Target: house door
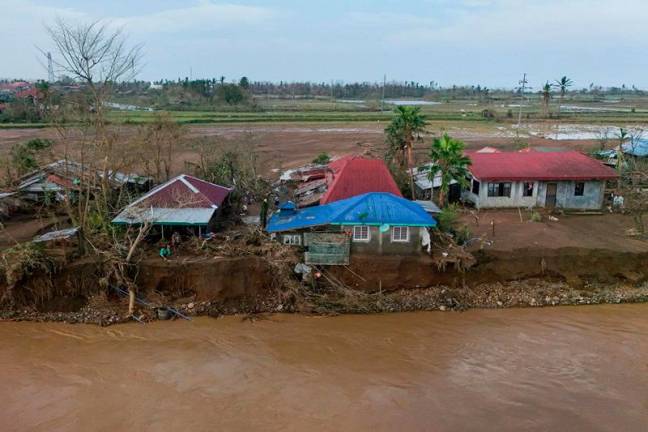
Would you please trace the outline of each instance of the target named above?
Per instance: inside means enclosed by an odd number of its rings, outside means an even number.
[[[545,207],[549,208],[553,208],[556,206],[557,184],[555,183],[548,183],[546,187],[545,206]]]

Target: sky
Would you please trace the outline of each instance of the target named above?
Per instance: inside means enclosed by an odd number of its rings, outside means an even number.
[[[427,83],[434,81],[444,86],[470,84],[501,88],[514,88],[526,71],[531,87],[539,89],[546,80],[552,81],[564,75],[572,78],[578,88],[590,85],[648,87],[648,0],[255,0],[244,1],[194,0],[0,0],[0,77],[34,79],[47,77],[38,48],[51,49],[45,26],[59,17],[69,21],[87,22],[100,19],[124,30],[130,43],[143,44],[143,67],[138,77],[143,80],[222,77],[230,81],[245,76],[258,81],[362,81],[381,82],[384,74],[391,80]]]

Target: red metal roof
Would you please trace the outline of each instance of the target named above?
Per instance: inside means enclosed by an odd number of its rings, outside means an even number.
[[[388,192],[402,198],[401,193],[386,165],[382,160],[374,159],[367,159],[356,156],[339,159],[328,165],[333,173],[333,177],[330,183],[327,191],[320,200],[320,204],[324,204],[371,192]]]
[[[617,177],[617,173],[611,168],[604,165],[600,162],[576,151],[566,152],[523,152],[479,153],[473,152],[467,153],[472,162],[470,169],[473,176],[479,180],[511,180],[515,181],[532,180],[570,180],[613,179]]]
[[[220,207],[227,196],[231,191],[231,189],[204,181],[195,177],[188,175],[180,175],[158,186],[136,201],[131,204],[131,206],[144,207],[183,208],[207,208]]]

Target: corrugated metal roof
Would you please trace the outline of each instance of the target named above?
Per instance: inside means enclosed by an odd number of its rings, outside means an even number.
[[[437,214],[441,212],[441,209],[433,202],[429,200],[415,200],[417,201],[413,201],[418,204],[428,213],[433,214]]]
[[[201,208],[220,207],[225,199],[232,189],[210,183],[192,176],[183,174],[173,178],[166,182],[154,188],[134,202],[129,206],[146,207],[175,208]]]
[[[418,204],[390,193],[378,192],[373,192],[356,196],[348,199],[337,201],[324,205],[287,212],[277,212],[272,215],[267,228],[268,232],[279,232],[324,225],[370,225],[419,226],[430,227],[436,225],[436,221]]]
[[[435,175],[433,182],[429,178],[429,169],[434,164],[430,163],[427,165],[413,169],[414,175],[415,184],[422,190],[428,190],[433,188],[437,188],[441,187],[442,183],[442,177],[440,173]],[[454,180],[451,180],[450,185],[458,183]]]
[[[154,208],[142,209],[127,208],[121,212],[118,216],[113,219],[112,223],[132,225],[141,224],[148,221],[156,225],[189,225],[204,226],[208,224],[216,210],[215,208]]]
[[[613,179],[617,177],[617,173],[612,169],[604,165],[600,162],[576,151],[567,152],[551,152],[547,153],[537,152],[522,153],[518,152],[486,153],[467,153],[473,163],[469,169],[473,176],[479,180],[510,180],[514,181],[535,180],[580,180],[603,179]]]
[[[371,192],[387,192],[402,197],[401,193],[384,161],[377,159],[367,159],[360,157],[348,157],[340,159],[329,164],[329,168],[333,171],[333,181],[329,186],[327,191],[321,198],[320,203],[325,204],[363,194]]]
[[[161,225],[207,225],[215,212],[220,206],[232,189],[210,183],[189,175],[180,175],[158,186],[126,207],[112,222],[116,224],[137,224],[148,221]]]
[[[79,229],[78,227],[73,227],[75,228],[70,228],[56,231],[52,231],[36,237],[36,238],[32,241],[36,243],[45,242],[56,240],[68,239],[74,236],[78,233]]]

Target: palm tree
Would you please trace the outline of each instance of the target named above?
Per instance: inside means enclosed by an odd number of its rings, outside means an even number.
[[[415,194],[413,174],[413,151],[415,142],[422,142],[422,135],[427,124],[425,117],[420,111],[420,107],[406,106],[397,106],[394,111],[396,115],[385,129],[386,139],[388,146],[387,159],[393,161],[404,170],[408,170],[412,198],[415,199]]]
[[[560,117],[561,106],[562,104],[567,91],[573,84],[572,80],[565,76],[564,76],[560,79],[555,81],[555,85],[560,89],[560,104],[558,108],[558,116]]]
[[[432,183],[436,175],[440,173],[441,177],[441,184],[439,198],[439,206],[445,206],[450,184],[453,179],[464,187],[467,185],[468,168],[471,164],[471,159],[464,154],[464,143],[459,140],[455,140],[446,133],[440,138],[434,138],[429,154],[432,164],[429,170],[428,177]]]
[[[552,85],[547,81],[543,87],[542,88],[542,93],[544,112],[545,117],[549,117],[549,106],[551,97],[551,93]]]

